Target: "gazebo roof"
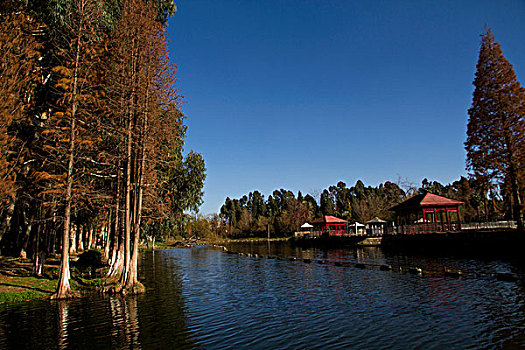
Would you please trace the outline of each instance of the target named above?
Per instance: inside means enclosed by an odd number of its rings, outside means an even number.
[[[374,217],[374,218],[366,222],[367,224],[376,223],[386,223],[388,222],[377,217]]]
[[[302,225],[301,224],[301,228],[313,228],[313,226],[307,222]]]
[[[320,218],[318,218],[312,221],[312,223],[318,223],[316,224],[323,223],[327,224],[340,223],[346,223],[349,221],[332,216],[327,215]]]
[[[403,202],[391,208],[391,210],[398,211],[423,207],[449,207],[464,204],[464,202],[451,199],[441,196],[430,193],[425,193],[414,196]]]

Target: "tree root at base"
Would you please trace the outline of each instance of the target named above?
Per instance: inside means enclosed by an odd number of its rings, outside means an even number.
[[[99,293],[104,295],[107,294],[114,295],[118,294],[125,295],[134,295],[146,293],[146,289],[143,284],[137,281],[133,285],[124,287],[119,283],[112,284],[106,285],[99,290]]]
[[[48,298],[51,300],[66,300],[75,298],[80,297],[80,294],[71,290],[66,290],[68,291],[61,292],[57,292],[53,294]]]

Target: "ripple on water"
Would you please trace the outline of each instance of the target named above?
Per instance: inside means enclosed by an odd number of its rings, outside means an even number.
[[[303,251],[280,247],[281,257],[298,256],[298,260],[241,257],[208,247],[193,249],[176,249],[143,254],[140,272],[148,289],[148,294],[135,297],[100,297],[56,303],[42,302],[0,306],[0,348],[148,349],[152,348],[259,349],[331,349],[350,348],[371,349],[384,348],[393,349],[418,348],[432,349],[451,348],[525,348],[525,295],[522,284],[501,282],[490,276],[495,271],[512,271],[514,266],[501,262],[484,262],[475,260],[400,257],[384,257],[379,250],[358,251],[338,250],[334,252],[311,250]],[[443,271],[445,266],[468,271],[467,278],[455,279],[432,273],[421,276],[377,269],[381,263],[396,266],[422,266],[426,270]],[[328,264],[304,263],[303,256],[313,260],[324,259]],[[363,269],[351,267],[357,261],[368,265]],[[334,266],[333,261],[341,261],[349,266]]]
[[[428,348],[438,348],[442,346],[468,346],[476,343],[478,335],[482,335],[488,323],[478,324],[474,320],[481,319],[487,323],[487,316],[494,318],[496,313],[487,305],[495,302],[486,296],[492,289],[491,283],[482,279],[448,279],[434,275],[427,278],[414,275],[327,265],[307,264],[300,260],[255,259],[208,251],[197,257],[207,260],[209,255],[221,254],[222,263],[206,270],[199,270],[201,283],[190,277],[187,287],[187,301],[194,309],[199,311],[198,315],[190,315],[190,323],[203,327],[210,323],[215,325],[198,338],[199,343],[212,348],[225,348],[232,346],[256,347],[263,344],[289,348],[323,348],[347,346],[405,348],[407,344]],[[514,299],[523,291],[514,285],[507,292],[504,286],[501,292],[509,295],[497,296],[499,302],[507,303],[510,315],[517,310],[507,300]],[[209,305],[220,305],[216,313],[209,310]],[[484,292],[477,295],[478,301],[471,300],[471,296],[478,291]],[[513,327],[514,333],[523,334],[523,330]],[[468,268],[475,269],[470,260]],[[339,257],[344,261],[352,261],[348,258]],[[507,337],[520,338],[510,333]],[[519,316],[523,318],[523,311],[518,311]],[[376,265],[381,260],[373,260]],[[182,269],[187,268],[182,261]]]

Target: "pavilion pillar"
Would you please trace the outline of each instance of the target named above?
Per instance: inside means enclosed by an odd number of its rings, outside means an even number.
[[[457,212],[457,216],[458,230],[461,230],[461,225],[460,210],[459,205],[457,205],[456,208]]]

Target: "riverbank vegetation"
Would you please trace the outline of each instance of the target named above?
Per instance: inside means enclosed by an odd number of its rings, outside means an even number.
[[[493,218],[503,217],[504,213],[502,209],[503,201],[497,195],[485,196],[485,201],[480,201],[478,197],[479,190],[475,187],[475,183],[463,177],[451,184],[443,185],[436,181],[429,181],[425,178],[419,188],[405,181],[387,182],[376,187],[366,186],[359,180],[354,186],[349,187],[342,181],[323,190],[318,194],[308,194],[304,195],[299,191],[296,196],[292,191],[282,189],[274,191],[267,199],[258,191],[251,192],[239,199],[233,199],[227,198],[221,209],[221,216],[224,220],[224,226],[217,225],[217,232],[228,237],[242,237],[252,235],[266,236],[269,230],[271,236],[285,236],[298,230],[303,223],[324,215],[333,215],[350,221],[363,223],[377,216],[385,220],[393,220],[393,214],[389,209],[415,194],[428,192],[463,201],[467,204],[463,210],[464,219],[472,221],[486,216]]]
[[[172,0],[107,0],[27,1],[7,0],[0,4],[0,247],[2,255],[32,258],[32,275],[42,276],[47,259],[60,252],[59,280],[54,298],[67,298],[74,294],[70,284],[70,253],[100,246],[110,267],[105,277],[105,291],[127,293],[140,292],[142,287],[137,279],[137,259],[139,244],[148,227],[178,221],[184,210],[200,204],[205,173],[204,161],[200,154],[192,152],[183,158],[183,146],[186,129],[180,109],[182,98],[174,87],[176,68],[169,60],[165,35],[167,18],[177,10]]]
[[[218,236],[232,238],[237,237],[262,236],[280,237],[287,236],[298,230],[302,224],[324,215],[332,215],[350,221],[364,223],[375,217],[390,221],[394,220],[393,213],[390,208],[417,194],[427,192],[465,202],[461,210],[462,222],[482,222],[502,220],[509,220],[513,218],[512,197],[503,187],[492,183],[480,182],[478,178],[472,177],[468,178],[463,177],[449,184],[444,185],[436,181],[423,180],[419,187],[406,181],[386,182],[377,186],[366,186],[359,179],[354,186],[348,187],[343,181],[315,193],[303,195],[300,191],[296,195],[291,191],[283,189],[273,191],[266,200],[259,191],[254,191],[238,199],[226,198],[220,215],[208,218],[210,230]]]

